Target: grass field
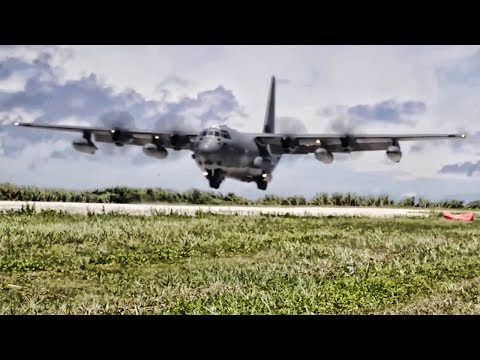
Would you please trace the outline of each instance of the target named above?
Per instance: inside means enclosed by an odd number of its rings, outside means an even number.
[[[9,314],[480,314],[480,221],[468,223],[450,221],[435,217],[426,219],[408,218],[380,219],[354,218],[302,218],[283,216],[239,216],[206,214],[193,217],[177,215],[162,215],[147,217],[123,215],[74,215],[49,211],[37,213],[27,210],[0,215],[0,313]]]

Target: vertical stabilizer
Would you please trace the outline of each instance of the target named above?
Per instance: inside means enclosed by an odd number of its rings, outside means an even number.
[[[274,133],[275,131],[275,78],[276,77],[272,76],[271,82],[266,111],[263,129],[263,133]]]

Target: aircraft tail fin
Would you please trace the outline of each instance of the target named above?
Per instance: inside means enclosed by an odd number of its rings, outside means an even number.
[[[275,131],[275,78],[273,75],[271,79],[270,90],[267,105],[263,129],[263,133],[274,133]]]

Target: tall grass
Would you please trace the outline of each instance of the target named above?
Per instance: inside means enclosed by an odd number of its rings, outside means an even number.
[[[410,197],[396,201],[392,200],[388,195],[375,196],[362,196],[350,193],[344,194],[335,193],[331,194],[321,193],[310,199],[300,196],[283,197],[272,195],[268,195],[256,200],[251,200],[229,193],[225,195],[213,192],[206,192],[195,189],[182,193],[159,188],[140,189],[123,187],[116,187],[90,191],[73,191],[49,189],[41,189],[34,187],[22,187],[9,184],[0,184],[0,200],[37,201],[70,202],[103,203],[164,203],[220,205],[291,205],[341,206],[408,207],[464,209],[480,209],[480,200],[467,203],[457,200],[449,200],[434,202],[421,198]]]

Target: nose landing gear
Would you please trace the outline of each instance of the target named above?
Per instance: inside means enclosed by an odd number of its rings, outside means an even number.
[[[209,170],[205,172],[205,175],[208,181],[209,181],[209,185],[211,188],[218,189],[225,178],[223,174],[220,170]]]
[[[209,183],[210,187],[215,189],[219,189],[219,188],[221,184],[222,180],[221,180],[217,178],[211,178],[210,180],[209,178]]]

